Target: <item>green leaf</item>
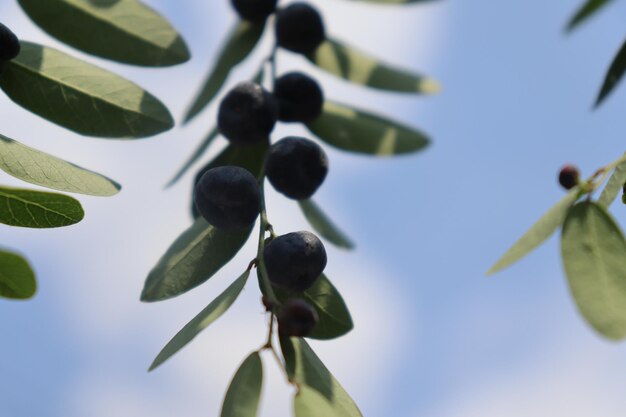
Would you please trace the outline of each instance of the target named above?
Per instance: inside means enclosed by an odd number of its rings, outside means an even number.
[[[310,288],[302,293],[288,293],[275,288],[274,291],[279,301],[283,303],[290,298],[301,298],[307,301],[316,311],[320,320],[313,331],[308,337],[314,339],[327,340],[337,338],[346,334],[353,329],[353,322],[349,311],[342,297],[336,288],[332,284],[325,275],[321,275]]]
[[[566,30],[571,31],[577,27],[582,23],[587,20],[595,14],[613,1],[614,0],[587,0],[576,12],[572,17],[568,23]]]
[[[203,110],[212,100],[216,95],[228,77],[232,69],[246,58],[256,46],[264,31],[264,24],[257,24],[244,21],[240,21],[237,25],[231,32],[227,41],[220,53],[213,68],[211,70],[197,96],[184,117],[184,123],[187,123]]]
[[[182,177],[204,153],[217,137],[219,134],[218,128],[213,128],[207,136],[201,143],[188,160],[183,166],[176,174],[168,183],[165,188],[167,188],[173,185],[181,179]]]
[[[258,412],[263,379],[262,361],[258,352],[254,352],[246,358],[238,370],[230,384],[223,403],[220,417],[256,417]]]
[[[602,206],[607,209],[613,202],[623,187],[626,182],[626,162],[623,162],[617,166],[609,179],[598,200],[598,204]]]
[[[124,63],[145,66],[170,66],[188,61],[190,57],[189,51],[183,39],[165,18],[141,2],[136,0],[18,0],[25,13],[40,27],[50,35],[69,45],[90,54]]]
[[[304,385],[302,385],[294,397],[294,411],[295,417],[343,417],[326,398],[316,391]]]
[[[27,261],[19,255],[5,251],[0,251],[0,297],[15,299],[27,299],[33,297],[36,292],[37,286],[35,275],[31,267]]]
[[[224,314],[230,307],[238,297],[245,285],[251,271],[246,270],[241,276],[186,325],[176,334],[160,352],[151,365],[148,371],[151,371],[159,366],[190,342],[202,331]]]
[[[428,137],[414,129],[396,122],[382,118],[376,115],[335,103],[326,101],[324,105],[323,114],[313,122],[306,125],[310,131],[328,144],[343,150],[380,156],[387,156],[422,151],[429,143]]]
[[[293,338],[281,338],[281,346],[286,366],[286,370],[291,381],[297,383],[300,387],[305,386],[318,392],[321,396],[327,400],[331,408],[335,412],[337,416],[348,417],[363,417],[357,406],[344,389],[324,365],[307,343],[303,339]]]
[[[53,228],[67,226],[80,222],[84,216],[84,212],[79,202],[71,197],[60,194],[4,187],[0,187],[0,222],[6,225],[33,228]]]
[[[618,226],[604,208],[592,202],[581,202],[570,209],[563,227],[561,249],[564,266],[571,290],[581,313],[594,329],[609,339],[618,340],[626,338],[626,241]]]
[[[521,259],[539,246],[553,234],[563,223],[569,209],[581,195],[581,191],[579,187],[574,187],[567,195],[551,208],[495,263],[487,273],[487,275],[491,275],[513,264]]]
[[[619,83],[626,70],[626,40],[622,45],[618,53],[614,59],[608,71],[595,104],[595,108],[600,105]]]
[[[0,134],[0,169],[17,178],[30,183],[56,190],[98,196],[111,196],[117,194],[121,188],[119,184],[108,178],[65,161],[17,142]]]
[[[226,232],[212,227],[201,217],[173,243],[147,277],[141,297],[142,301],[149,302],[165,300],[176,296],[188,291],[205,282],[210,278],[233,258],[243,246],[249,237],[251,230]]]
[[[328,241],[341,248],[350,249],[354,249],[354,244],[326,215],[313,200],[310,199],[306,200],[301,200],[298,202],[301,209],[306,218],[315,231],[316,231]]]
[[[101,137],[124,138],[137,138],[155,135],[173,127],[174,122],[167,108],[156,98],[135,84],[115,74],[51,48],[23,41],[21,52],[17,58],[6,63],[4,70],[0,75],[0,87],[14,102],[48,120],[83,135]]]
[[[351,82],[379,89],[391,91],[411,93],[434,94],[440,90],[439,84],[434,80],[386,65],[356,49],[330,38],[325,41],[312,53],[306,58],[319,67],[339,77]]]

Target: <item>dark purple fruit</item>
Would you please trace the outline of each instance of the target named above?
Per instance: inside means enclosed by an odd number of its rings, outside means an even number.
[[[275,28],[277,43],[280,47],[297,53],[306,54],[312,53],[326,39],[324,24],[321,16],[317,9],[306,3],[297,2],[291,4],[277,12]]]
[[[219,229],[230,230],[239,230],[251,227],[260,211],[261,201],[261,195],[258,181],[250,172],[243,168],[235,166],[223,166],[210,169],[203,174],[196,186],[194,192],[194,201],[200,215],[204,217],[208,223]]]
[[[286,137],[270,147],[266,159],[266,176],[275,189],[289,198],[298,200],[310,198],[323,182],[328,172],[328,159],[322,148],[313,141],[298,137]]]
[[[304,337],[309,335],[315,327],[319,321],[318,314],[312,306],[302,299],[289,299],[282,307],[277,316],[279,333],[284,336],[297,337]]]
[[[324,100],[323,93],[318,83],[310,77],[300,72],[291,72],[280,77],[276,82],[274,90],[274,94],[279,106],[279,120],[286,122],[298,122],[307,123],[312,121],[319,117],[322,111]]]
[[[323,272],[327,262],[327,257],[325,249],[322,243],[314,234],[304,231],[299,231],[280,236],[274,239],[264,248],[264,260],[270,282],[277,288],[290,292],[302,292],[309,288]]]
[[[19,55],[20,49],[20,44],[18,39],[16,35],[7,27],[0,22],[0,61],[8,61],[13,59]]]
[[[220,105],[218,115],[218,126],[221,134],[234,144],[239,145],[253,144],[262,141],[267,141],[276,123],[278,115],[278,106],[273,96],[259,85],[252,82],[242,82],[237,85],[225,96]]]
[[[262,22],[275,11],[277,2],[279,0],[231,0],[231,4],[235,9],[242,19],[254,22]]]
[[[565,165],[561,170],[558,177],[560,185],[567,190],[569,190],[578,185],[579,181],[579,172],[578,168],[572,165]]]

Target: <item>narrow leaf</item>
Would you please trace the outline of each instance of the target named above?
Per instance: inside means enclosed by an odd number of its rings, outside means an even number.
[[[207,136],[196,149],[188,160],[183,166],[176,174],[168,183],[165,188],[167,188],[173,185],[181,179],[184,175],[197,161],[204,153],[209,147],[217,137],[219,133],[217,128],[213,128]]]
[[[295,417],[343,417],[343,415],[338,412],[328,400],[317,391],[304,385],[299,388],[299,389],[294,398],[293,404]]]
[[[313,122],[307,125],[308,129],[326,143],[343,150],[380,156],[387,156],[415,152],[422,150],[429,144],[428,138],[423,134],[412,128],[376,115],[328,101],[324,105],[323,114]]]
[[[626,40],[622,45],[618,53],[615,57],[606,75],[598,97],[594,106],[598,107],[614,89],[620,81],[626,70]]]
[[[203,110],[212,100],[216,95],[228,77],[231,70],[245,59],[255,47],[263,34],[264,28],[264,24],[256,24],[244,21],[240,21],[237,25],[231,32],[227,41],[220,53],[213,68],[211,70],[197,96],[184,117],[184,123],[187,123]]]
[[[117,194],[121,188],[119,184],[108,178],[22,144],[0,134],[0,169],[17,178],[30,183],[57,190],[96,196],[111,196]]]
[[[244,361],[235,375],[229,387],[224,400],[220,416],[223,417],[256,417],[258,412],[263,379],[263,375],[262,362],[258,352],[254,352]]]
[[[290,380],[301,386],[305,386],[318,392],[322,397],[326,399],[337,416],[348,417],[363,417],[357,406],[344,389],[324,365],[307,343],[303,339],[293,338],[281,338],[281,346],[286,365],[286,370],[289,376]]]
[[[282,304],[289,298],[301,298],[307,301],[316,311],[320,320],[313,331],[308,337],[314,339],[327,340],[337,338],[346,334],[353,329],[353,322],[349,311],[342,297],[336,288],[332,284],[325,275],[321,275],[309,289],[302,293],[295,293],[289,294],[278,289],[274,289],[275,294]]]
[[[124,63],[145,66],[170,66],[188,61],[190,57],[189,51],[183,39],[165,18],[139,0],[18,0],[25,13],[40,27],[50,35],[69,45],[90,54]]]
[[[604,208],[592,202],[581,202],[570,209],[563,227],[561,249],[564,266],[571,290],[581,313],[594,329],[609,339],[620,340],[626,337],[626,241],[618,226]]]
[[[567,31],[572,31],[582,23],[586,21],[614,0],[586,0],[584,4],[580,7],[572,17],[568,23],[567,27]]]
[[[165,300],[176,296],[188,291],[205,282],[233,258],[248,239],[251,230],[228,232],[217,229],[207,223],[201,216],[173,243],[147,277],[141,297],[142,301],[149,302]]]
[[[238,297],[245,285],[251,271],[247,270],[232,284],[195,317],[176,334],[160,352],[151,365],[148,371],[151,371],[159,366],[190,342],[202,331],[224,314],[230,307]]]
[[[525,256],[539,246],[553,234],[562,224],[570,207],[574,204],[579,197],[581,192],[579,187],[575,187],[567,195],[551,208],[490,268],[486,275],[493,274],[513,264]]]
[[[313,200],[310,199],[306,200],[300,200],[299,205],[304,215],[315,231],[330,242],[341,248],[350,249],[354,249],[354,244],[326,215]]]
[[[0,76],[0,87],[14,102],[48,120],[83,135],[100,137],[123,138],[140,138],[154,135],[170,129],[175,124],[167,108],[156,98],[135,84],[115,74],[51,48],[27,42],[22,42],[21,54],[15,59],[8,62]]]
[[[598,204],[602,206],[607,209],[614,201],[626,182],[626,161],[617,166],[609,179],[598,200]]]
[[[427,78],[421,75],[413,74],[401,69],[393,68],[369,56],[355,48],[351,47],[340,42],[329,38],[320,45],[308,58],[313,63],[319,67],[339,77],[351,82],[379,89],[398,92],[432,94],[440,91],[440,86],[435,80]]]
[[[27,260],[19,255],[9,252],[0,250],[0,297],[15,299],[27,299],[33,297],[36,292],[37,286],[35,275]]]
[[[71,197],[60,194],[4,187],[0,187],[0,222],[6,225],[33,228],[53,228],[67,226],[80,222],[84,216],[84,212],[79,202]]]

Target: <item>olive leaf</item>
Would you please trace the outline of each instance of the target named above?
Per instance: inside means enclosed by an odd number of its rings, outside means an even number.
[[[222,406],[220,417],[256,417],[258,412],[263,379],[262,361],[258,352],[254,352],[246,358],[231,381]]]
[[[34,272],[26,259],[19,255],[8,251],[0,250],[0,297],[15,299],[27,299],[33,297],[37,289],[37,285]]]
[[[626,70],[626,42],[625,40],[610,66],[603,83],[594,107],[598,107],[603,102],[619,83]]]
[[[298,203],[304,215],[314,230],[320,234],[324,238],[338,247],[346,249],[354,249],[354,244],[327,216],[311,198],[306,200],[299,200]]]
[[[353,322],[349,311],[341,295],[325,275],[321,275],[310,288],[301,293],[288,293],[278,289],[274,289],[275,295],[281,303],[287,302],[287,299],[295,297],[304,299],[316,310],[319,320],[314,329],[308,337],[313,339],[328,340],[340,337],[346,334],[353,329]]]
[[[208,280],[234,257],[243,246],[249,237],[252,228],[244,231],[225,231],[217,229],[207,223],[203,218],[199,216],[190,228],[185,231],[169,248],[149,274],[145,282],[140,301],[149,302],[165,300],[179,295],[192,289]]]
[[[190,157],[187,161],[169,182],[167,183],[166,188],[170,187],[180,180],[182,177],[204,153],[218,136],[219,132],[217,128],[213,128],[206,137],[194,151]]]
[[[160,352],[154,360],[149,369],[151,371],[159,366],[190,342],[202,331],[224,314],[237,298],[244,287],[250,274],[250,270],[246,270],[241,276],[177,333]]]
[[[79,202],[73,198],[65,195],[53,193],[4,187],[0,187],[0,222],[6,225],[33,228],[52,228],[68,226],[80,222],[84,216],[84,212]]]
[[[572,17],[568,23],[566,29],[568,31],[572,31],[580,25],[613,1],[614,0],[586,0],[584,4],[580,7]]]
[[[490,269],[487,273],[487,275],[493,274],[515,263],[539,246],[553,234],[563,223],[569,209],[581,195],[581,191],[579,187],[574,187],[567,195],[551,208],[512,246],[507,251]]]
[[[378,89],[400,92],[428,94],[434,94],[440,90],[440,86],[435,80],[384,64],[353,47],[344,44],[334,39],[328,38],[312,53],[307,57],[312,63],[325,70],[348,81]]]
[[[124,63],[145,66],[170,66],[189,61],[190,53],[183,39],[165,18],[139,0],[17,0],[24,11],[36,24],[49,34],[67,44],[90,54]]]
[[[108,178],[22,144],[0,134],[0,169],[13,176],[24,181],[37,185],[61,191],[98,196],[111,196],[117,194],[121,188],[119,184]]]
[[[343,417],[339,410],[335,409],[329,401],[317,391],[302,384],[294,396],[293,403],[294,413],[295,417]]]
[[[48,120],[78,133],[89,136],[119,138],[140,138],[154,135],[170,129],[175,124],[167,108],[156,98],[135,84],[115,74],[51,48],[32,43],[22,42],[21,53],[17,58],[8,62],[0,76],[0,87],[14,102]]]
[[[626,241],[619,227],[605,209],[592,202],[584,201],[572,207],[569,211],[563,227],[561,242],[561,250],[564,267],[573,296],[581,313],[594,329],[609,339],[620,340],[626,337]]]
[[[617,165],[598,199],[598,204],[608,209],[608,208],[613,202],[623,187],[626,182],[626,162],[622,162],[621,164]]]
[[[321,116],[307,125],[308,129],[323,141],[337,148],[348,151],[379,156],[387,156],[422,151],[429,143],[429,139],[423,134],[415,129],[394,121],[360,110],[332,102],[326,101]]]
[[[337,416],[348,417],[363,417],[357,406],[347,393],[309,346],[304,339],[280,337],[281,347],[285,361],[285,367],[290,380],[301,387],[305,386],[316,391],[328,402],[331,408]]]
[[[184,123],[187,123],[202,111],[212,100],[218,92],[228,77],[232,69],[246,58],[256,46],[262,35],[265,27],[264,24],[256,24],[241,20],[231,32],[227,41],[220,53],[204,84],[201,88],[197,96],[184,117]]]

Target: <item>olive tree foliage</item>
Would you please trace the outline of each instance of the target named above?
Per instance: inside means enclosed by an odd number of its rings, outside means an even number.
[[[586,179],[579,179],[577,168],[567,165],[561,171],[559,181],[568,191],[566,195],[543,215],[489,270],[487,274],[493,274],[513,264],[538,247],[556,232],[561,231],[561,257],[571,292],[581,315],[598,334],[611,340],[619,341],[626,338],[626,240],[622,230],[608,210],[622,191],[622,200],[626,205],[626,154],[614,161],[598,169]],[[595,101],[594,108],[599,107],[616,88],[626,71],[626,40],[610,65]],[[611,4],[613,0],[588,0],[573,14],[566,27],[566,31],[570,32]]]
[[[173,128],[174,121],[167,107],[157,98],[138,85],[112,72],[54,48],[19,38],[20,27],[9,28],[0,22],[0,87],[8,99],[36,115],[84,136],[133,140],[155,135]],[[16,0],[30,19],[51,36],[80,51],[117,62],[148,67],[165,67],[185,63],[191,57],[184,40],[166,19],[139,0]],[[110,178],[30,147],[0,133],[0,169],[22,181],[62,192],[99,196],[114,196],[122,187]],[[40,228],[64,227],[80,222],[85,214],[79,200],[64,194],[0,186],[0,223],[17,227]],[[35,294],[37,285],[34,273],[26,258],[3,248],[0,252],[0,298],[27,299]]]

